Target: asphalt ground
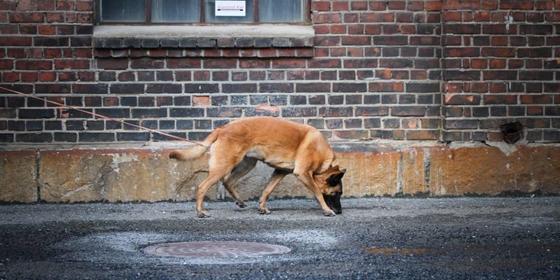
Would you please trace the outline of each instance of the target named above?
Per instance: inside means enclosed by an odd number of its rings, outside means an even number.
[[[343,214],[335,217],[324,217],[315,202],[307,199],[287,200],[274,200],[269,203],[272,215],[259,215],[254,200],[246,209],[237,209],[233,202],[215,202],[206,204],[212,217],[207,219],[195,219],[194,203],[112,204],[72,204],[0,205],[0,279],[560,279],[560,197],[508,198],[425,198],[421,199],[389,198],[343,199]],[[235,241],[258,242],[286,246],[292,250],[286,254],[261,257],[199,258],[161,257],[146,254],[142,249],[153,244],[181,241]]]

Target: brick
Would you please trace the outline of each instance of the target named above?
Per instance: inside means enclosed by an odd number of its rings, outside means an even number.
[[[345,95],[345,102],[347,105],[351,105],[362,104],[363,102],[363,96],[361,95]]]
[[[78,133],[78,141],[81,142],[113,142],[115,139],[115,134],[113,133],[104,133],[100,132],[96,133],[88,132],[82,132]]]
[[[179,84],[173,84],[167,83],[165,84],[148,84],[146,89],[146,93],[162,93],[166,94],[181,93],[182,91],[182,86]]]
[[[439,83],[410,83],[406,84],[406,92],[415,93],[417,93],[440,92],[440,87]]]
[[[87,37],[73,37],[75,38],[70,38],[70,46],[73,47],[89,47],[93,46],[92,39]]]
[[[83,60],[74,59],[70,60],[55,60],[55,61],[54,65],[55,69],[66,69],[64,70],[73,69],[90,69],[90,61],[88,60]]]
[[[56,83],[56,84],[50,84],[44,83],[46,84],[37,84],[36,87],[35,92],[38,93],[60,94],[66,93],[70,93],[71,91],[71,85],[67,84]]]
[[[16,113],[16,109],[10,109],[0,108],[0,118],[15,118],[17,114]]]
[[[483,80],[517,80],[517,72],[515,71],[484,71],[483,74]]]
[[[214,93],[219,92],[219,88],[218,84],[214,84],[194,83],[188,83],[184,85],[184,89],[185,93]]]
[[[443,126],[447,129],[477,129],[478,127],[478,120],[445,120],[445,125]]]
[[[257,84],[223,84],[222,87],[222,92],[225,93],[250,93],[257,92]]]
[[[157,69],[164,68],[165,64],[165,61],[161,59],[145,58],[140,58],[138,59],[131,59],[130,66],[131,68],[138,69]]]
[[[306,60],[300,59],[276,59],[271,62],[272,68],[305,68],[306,64]],[[262,66],[257,68],[268,68],[267,64],[262,65],[265,61],[261,61],[261,63],[260,63]],[[240,62],[240,65],[245,64],[248,62]],[[241,67],[244,68],[246,67]]]
[[[340,68],[341,66],[341,60],[337,59],[315,59],[308,61],[308,67],[311,68]]]
[[[26,60],[24,61],[16,61],[15,68],[19,70],[50,70],[54,67],[52,61],[44,60]]]
[[[554,72],[548,71],[520,71],[519,74],[519,80],[553,80]]]
[[[218,68],[223,69],[232,68],[236,68],[237,66],[237,60],[235,59],[207,59],[203,60],[204,68]]]
[[[408,68],[413,66],[413,60],[411,59],[400,59],[394,58],[396,59],[380,59],[379,62],[379,67],[396,68]]]
[[[481,32],[481,25],[479,24],[446,24],[445,29],[446,33],[451,34],[480,34]]]
[[[517,26],[515,25],[501,24],[484,24],[482,28],[482,33],[485,34],[517,34]]]
[[[425,116],[426,114],[427,108],[422,106],[404,106],[400,107],[391,107],[391,115],[394,116]]]
[[[381,120],[378,118],[365,118],[364,121],[364,128],[368,129],[375,128],[381,128]]]
[[[484,104],[517,104],[517,96],[513,95],[485,95],[483,98]]]
[[[296,83],[296,92],[307,92],[311,93],[314,92],[330,92],[331,85],[328,83]]]
[[[110,92],[116,94],[141,94],[145,92],[144,89],[144,84],[134,84],[123,83],[119,84],[112,84],[110,87]]]
[[[513,48],[482,48],[481,55],[485,57],[514,57],[515,55],[515,51],[517,51]]]
[[[480,96],[476,95],[451,94],[446,94],[445,97],[445,104],[450,105],[476,105],[480,104],[480,100],[481,100]]]
[[[373,37],[373,44],[376,45],[407,45],[408,43],[408,37],[404,36],[377,36]]]
[[[126,108],[95,108],[95,113],[114,118],[129,118],[130,116],[130,109]]]
[[[481,74],[481,72],[477,71],[461,71],[447,70],[449,71],[444,71],[444,76],[447,81],[458,80],[480,80]]]
[[[16,142],[38,143],[41,143],[52,142],[54,136],[50,133],[22,133],[20,134],[16,134]]]
[[[205,113],[203,108],[171,108],[170,111],[170,117],[186,118],[193,117],[204,117]]]
[[[532,57],[551,57],[552,55],[552,48],[519,48],[517,51],[517,56],[521,58]]]
[[[107,84],[95,83],[97,84],[73,84],[72,87],[72,92],[74,93],[87,94],[106,94],[109,92]]]
[[[439,131],[435,130],[408,130],[410,131],[406,131],[406,139],[409,140],[438,140],[439,138]]]
[[[260,85],[259,83],[259,88],[258,92],[267,93],[290,93],[294,92],[294,84],[292,83],[261,83]]]
[[[169,68],[200,68],[202,63],[200,59],[186,58],[170,58],[168,59],[167,60],[167,65],[165,65]]]
[[[543,89],[544,92],[551,93],[555,93],[560,92],[560,83],[545,83]],[[556,104],[560,104],[560,97],[557,96],[555,99],[556,100],[555,102]]]
[[[319,108],[319,116],[324,117],[352,117],[353,115],[353,108],[349,107],[321,107],[323,108]]]
[[[560,108],[557,106],[546,106],[545,109],[545,115],[550,116],[560,116]]]
[[[132,118],[163,118],[167,117],[167,109],[163,108],[149,109],[133,108],[131,111]]]
[[[373,107],[367,106],[369,107],[356,107],[355,116],[385,116],[389,114],[389,109],[386,107]]]
[[[116,134],[117,140],[118,141],[149,141],[150,139],[150,133],[146,132],[119,132]]]
[[[546,25],[540,24],[532,24],[530,25],[520,25],[519,28],[519,34],[526,35],[534,34],[535,35],[548,35],[553,33],[553,25],[547,24]]]
[[[53,109],[19,109],[18,112],[18,117],[21,119],[50,119],[55,117],[55,114]]]
[[[506,67],[506,62],[508,62],[504,59],[494,59],[490,60],[490,65],[489,65],[491,69],[505,69]]]
[[[207,111],[207,116],[210,117],[221,117],[234,118],[238,118],[242,116],[243,112],[242,108],[236,107],[221,107],[217,108],[208,108]]]
[[[476,57],[480,56],[480,49],[476,48],[470,48],[466,47],[464,48],[447,48],[445,49],[446,57]]]
[[[317,116],[317,108],[315,107],[285,107],[281,109],[281,116],[284,117],[313,117]]]
[[[334,83],[333,86],[333,92],[366,92],[367,90],[367,84],[365,83]]]
[[[129,60],[125,58],[116,59],[110,58],[108,59],[97,59],[97,66],[99,69],[116,70],[123,70],[128,68]]]

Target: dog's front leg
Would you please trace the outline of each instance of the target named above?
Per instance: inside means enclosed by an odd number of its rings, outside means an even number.
[[[311,172],[304,172],[300,174],[294,172],[294,173],[299,180],[302,181],[307,188],[312,191],[315,196],[315,197],[323,211],[324,216],[335,216],[336,214],[326,203],[324,199],[323,195],[319,188],[316,186],[312,176]]]

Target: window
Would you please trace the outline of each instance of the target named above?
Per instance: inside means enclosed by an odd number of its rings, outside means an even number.
[[[286,23],[299,24],[308,22],[309,6],[309,0],[257,0],[235,1],[209,0],[97,0],[97,21],[101,24],[165,24],[228,23]],[[246,7],[233,15],[220,13],[227,7],[240,7],[233,4]]]

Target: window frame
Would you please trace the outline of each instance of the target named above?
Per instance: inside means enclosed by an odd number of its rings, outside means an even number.
[[[96,25],[215,25],[240,24],[249,25],[272,24],[283,24],[304,25],[308,25],[311,21],[310,10],[311,0],[304,0],[303,11],[303,21],[299,22],[260,22],[259,13],[259,0],[247,0],[249,1],[253,1],[253,22],[206,22],[206,15],[205,10],[206,4],[206,0],[200,0],[200,20],[197,22],[152,22],[152,0],[144,0],[145,6],[144,12],[145,14],[145,18],[144,22],[132,21],[102,21],[101,14],[101,0],[94,0],[95,10]]]

